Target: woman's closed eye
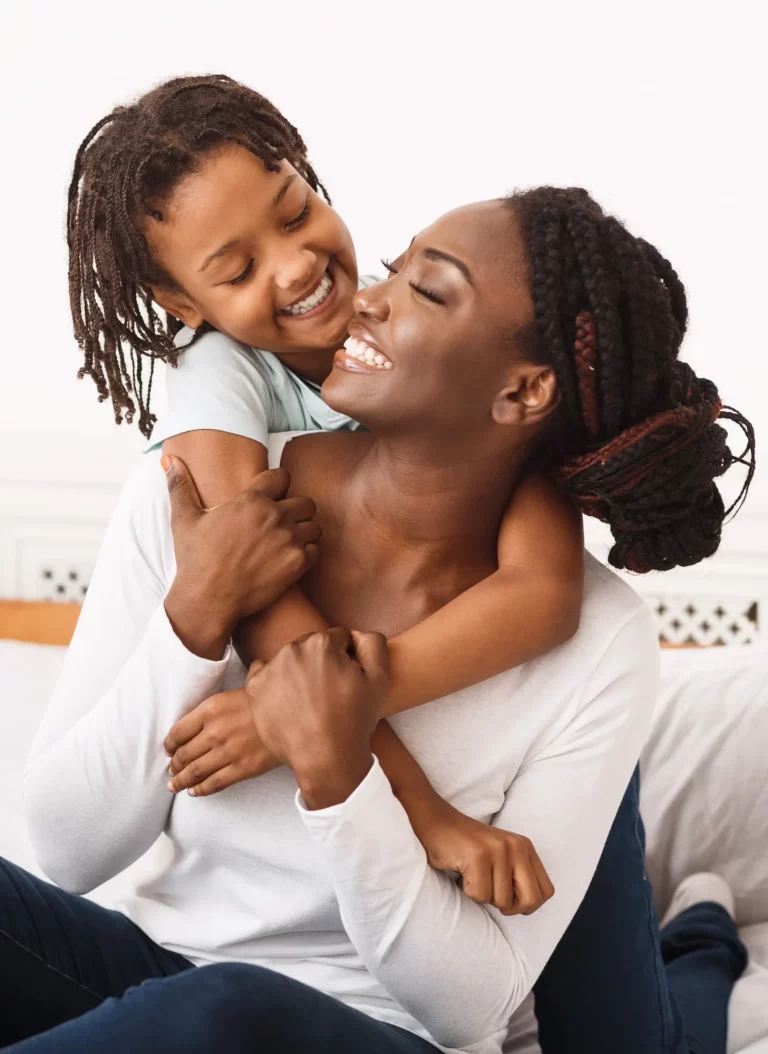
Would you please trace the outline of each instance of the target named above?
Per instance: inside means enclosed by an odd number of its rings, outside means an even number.
[[[409,281],[410,287],[418,294],[431,302],[442,305],[445,303],[444,299],[432,289],[413,281]],[[398,269],[389,261],[382,259],[381,263],[388,272],[390,277],[399,273]]]

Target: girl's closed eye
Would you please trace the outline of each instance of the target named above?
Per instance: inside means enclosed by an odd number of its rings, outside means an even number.
[[[253,270],[254,261],[252,258],[243,271],[236,277],[225,284],[232,286],[239,284],[247,279]]]
[[[285,225],[286,229],[293,230],[300,226],[307,218],[311,210],[311,202],[309,196],[308,196],[302,209],[298,216],[289,221]]]

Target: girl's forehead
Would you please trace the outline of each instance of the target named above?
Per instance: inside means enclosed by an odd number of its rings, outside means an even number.
[[[217,150],[203,160],[199,167],[182,180],[168,201],[161,205],[162,221],[148,220],[147,236],[162,256],[179,252],[195,257],[229,241],[249,236],[262,225],[268,223],[283,199],[295,184],[304,182],[288,161],[282,161],[277,172],[268,171],[262,161],[243,148],[237,147],[225,150]]]
[[[245,204],[251,205],[263,197],[265,205],[273,202],[276,196],[284,193],[290,183],[300,181],[301,177],[287,160],[281,160],[275,172],[268,170],[263,161],[243,147],[234,146],[214,150],[201,161],[197,168],[181,181],[172,196],[171,209],[180,214],[185,211],[234,206],[246,199]]]

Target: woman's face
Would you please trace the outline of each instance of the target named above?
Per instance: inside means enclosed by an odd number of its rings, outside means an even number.
[[[323,397],[333,408],[345,412],[378,432],[468,431],[499,419],[493,408],[501,390],[540,369],[525,361],[518,341],[522,331],[530,332],[534,317],[525,247],[514,214],[499,202],[487,201],[451,211],[414,238],[406,253],[393,262],[389,280],[356,293],[355,312],[349,324],[350,339],[334,358],[334,368],[323,387]]]
[[[338,348],[344,338],[357,286],[357,266],[350,234],[339,216],[285,160],[277,173],[267,171],[263,162],[243,147],[229,147],[214,151],[204,159],[199,170],[186,177],[162,206],[163,221],[147,220],[145,231],[154,257],[172,277],[182,292],[154,289],[156,300],[193,329],[205,322],[242,343],[279,353]]]

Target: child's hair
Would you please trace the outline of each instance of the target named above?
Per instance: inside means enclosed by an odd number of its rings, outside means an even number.
[[[75,335],[85,358],[77,376],[92,376],[101,402],[111,397],[116,422],[132,421],[138,409],[140,431],[149,437],[155,418],[149,411],[155,358],[176,364],[174,338],[182,324],[168,315],[162,322],[154,308],[150,284],[175,289],[173,279],[153,260],[142,227],[145,216],[162,221],[162,206],[183,177],[196,170],[207,153],[228,143],[240,144],[262,160],[269,171],[278,171],[278,162],[286,158],[316,191],[328,196],[307,159],[305,145],[299,133],[266,98],[224,75],[175,78],[161,85],[128,106],[119,106],[95,125],[78,148],[68,198],[69,289]],[[149,379],[143,377],[142,355],[150,358]]]
[[[528,333],[530,354],[555,369],[560,395],[560,409],[546,441],[545,459],[584,513],[609,523],[615,541],[608,558],[614,566],[640,572],[694,564],[716,552],[725,516],[742,505],[754,473],[755,440],[752,425],[735,409],[723,407],[714,383],[698,376],[677,357],[687,327],[687,302],[684,287],[670,263],[651,244],[630,234],[619,220],[606,214],[584,189],[542,187],[513,194],[504,200],[517,216],[528,248],[535,313],[535,331]],[[737,461],[747,466],[746,483],[728,511],[714,481]],[[738,457],[729,450],[726,429],[715,423],[718,418],[734,421],[746,433],[747,447]]]

